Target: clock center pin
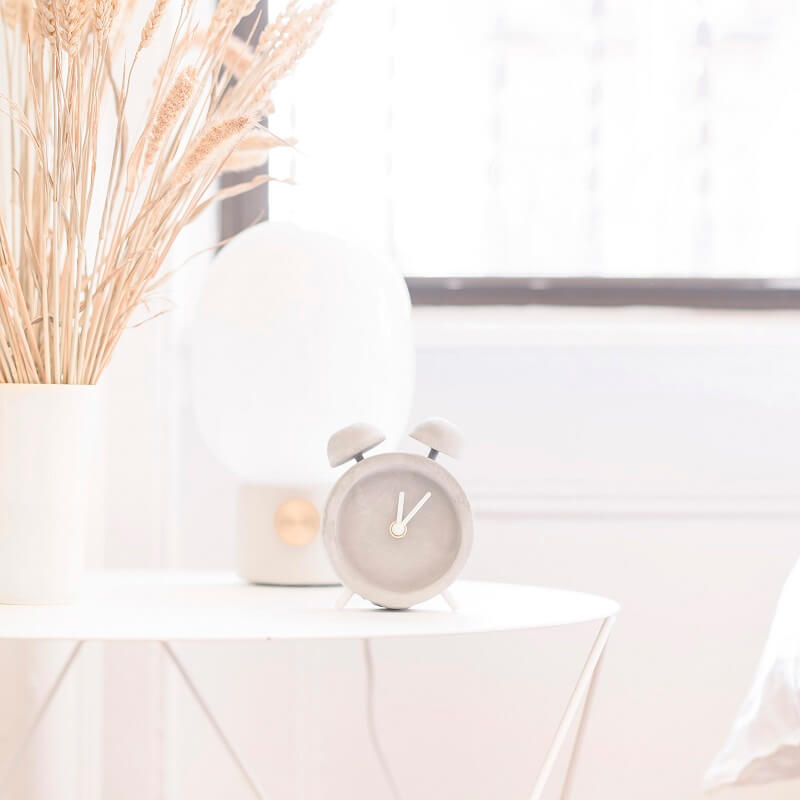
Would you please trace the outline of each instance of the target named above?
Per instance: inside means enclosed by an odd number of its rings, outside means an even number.
[[[392,537],[397,539],[405,537],[407,533],[407,526],[402,523],[403,522],[393,521],[389,527],[389,531]]]

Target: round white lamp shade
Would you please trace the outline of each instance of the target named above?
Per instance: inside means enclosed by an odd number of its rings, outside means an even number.
[[[331,478],[325,447],[331,433],[358,418],[382,428],[390,441],[399,437],[408,419],[414,379],[414,366],[409,297],[403,278],[392,265],[361,248],[326,234],[308,231],[287,223],[266,222],[250,228],[233,239],[215,258],[197,308],[191,339],[194,405],[201,433],[217,458],[246,482],[284,485],[326,483]]]
[[[240,572],[251,581],[277,583],[326,583],[318,562],[324,557],[319,535],[307,547],[298,544],[305,537],[289,535],[271,517],[280,521],[284,502],[303,498],[318,508],[332,479],[325,448],[331,433],[360,418],[381,428],[390,442],[399,439],[408,418],[414,383],[414,361],[409,298],[404,279],[391,264],[366,250],[326,234],[304,230],[288,223],[267,222],[253,227],[234,238],[215,258],[197,306],[190,334],[192,399],[200,432],[213,454],[249,488],[240,492],[239,525]],[[259,484],[266,492],[252,494]]]

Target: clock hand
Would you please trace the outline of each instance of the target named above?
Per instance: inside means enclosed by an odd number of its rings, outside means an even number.
[[[431,497],[431,493],[429,490],[414,507],[402,521],[402,525],[405,527],[408,523]]]
[[[399,491],[396,519],[390,524],[389,529],[391,536],[397,539],[403,538],[407,534],[407,529],[403,521],[403,513],[405,494],[402,490],[400,493]]]

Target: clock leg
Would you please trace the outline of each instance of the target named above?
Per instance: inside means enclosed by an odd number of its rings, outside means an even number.
[[[449,589],[445,589],[441,594],[442,597],[453,612],[458,611],[458,605],[453,595]]]
[[[341,610],[345,608],[353,596],[353,593],[347,589],[343,589],[336,601],[334,607],[337,610]]]

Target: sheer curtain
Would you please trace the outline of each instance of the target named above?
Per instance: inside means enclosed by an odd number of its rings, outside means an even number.
[[[271,127],[300,139],[298,152],[273,158],[272,173],[297,179],[298,187],[272,186],[270,214],[363,241],[393,258],[410,275],[502,275],[663,277],[797,277],[800,273],[798,210],[800,117],[800,20],[798,6],[788,0],[731,3],[724,0],[463,0],[339,0],[320,42],[284,90],[295,103],[281,102]]]

